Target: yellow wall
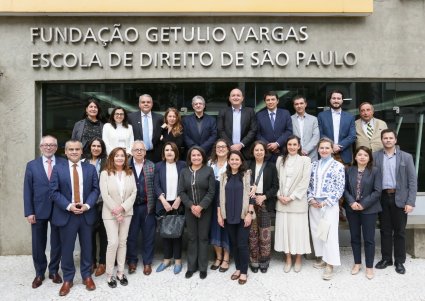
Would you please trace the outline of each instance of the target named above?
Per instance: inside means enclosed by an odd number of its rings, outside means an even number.
[[[177,13],[246,13],[250,14],[261,13],[304,14],[369,14],[373,12],[373,0],[128,0],[122,1],[110,0],[10,0],[0,0],[0,13],[4,14],[37,13],[153,13],[166,13],[170,14]]]

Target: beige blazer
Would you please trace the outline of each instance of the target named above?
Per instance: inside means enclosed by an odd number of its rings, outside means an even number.
[[[117,179],[115,175],[113,174],[108,175],[107,171],[105,170],[101,172],[100,179],[100,189],[104,204],[103,203],[102,216],[103,219],[115,219],[111,212],[115,208],[120,205],[124,208],[123,216],[133,216],[133,206],[137,193],[137,189],[134,176],[133,174],[124,176],[124,190],[123,197],[120,196]]]
[[[295,212],[300,213],[308,211],[307,192],[308,187],[310,179],[311,171],[311,159],[307,156],[301,156],[297,155],[294,162],[295,170],[294,168],[295,173],[290,179],[288,195],[286,195],[293,200],[286,205],[284,205],[277,199],[276,206],[276,210],[280,212]],[[276,165],[278,173],[279,181],[279,189],[276,196],[286,196],[282,194],[285,190],[287,178],[286,174],[287,170],[285,166],[282,165],[282,156],[279,156],[277,160]]]
[[[382,120],[375,118],[374,119],[374,131],[371,139],[368,138],[364,132],[362,125],[361,119],[359,119],[355,121],[356,134],[357,139],[356,140],[356,149],[360,146],[365,146],[371,149],[372,153],[379,150],[383,149],[383,147],[381,139],[381,131],[388,128],[386,122]]]

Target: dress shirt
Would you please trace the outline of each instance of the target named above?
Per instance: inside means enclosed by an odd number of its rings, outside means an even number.
[[[150,112],[146,114],[141,111],[141,121],[142,127],[144,121],[145,115],[147,116],[149,128],[149,135],[152,148],[153,146],[152,140],[153,134],[153,123],[152,116],[151,112]]]
[[[374,118],[373,118],[368,122],[364,122],[366,121],[361,120],[362,128],[366,136],[368,136],[367,127],[367,126],[369,122],[373,130],[374,128]]]
[[[396,169],[396,153],[395,150],[393,154],[389,156],[386,152],[384,152],[383,159],[383,163],[382,182],[382,189],[395,189],[396,187],[396,177],[395,173]]]
[[[47,176],[48,176],[48,158],[43,155],[42,158],[42,160],[44,168],[45,171]],[[52,156],[50,159],[52,160],[51,163],[52,169],[54,166],[56,161],[55,156]]]
[[[241,113],[242,107],[238,109],[232,107],[233,115],[233,121],[232,140],[233,144],[237,144],[241,143]]]
[[[338,110],[331,109],[332,113],[333,128],[334,140],[334,144],[338,144],[339,140],[340,121],[341,117],[341,110],[336,111]]]
[[[138,177],[140,174],[143,168],[144,162],[140,163],[140,164],[135,161],[133,161],[135,168],[136,176]]]
[[[89,210],[90,208],[90,206],[89,205],[84,203],[83,194],[83,173],[81,165],[81,161],[75,164],[77,164],[77,166],[76,168],[78,173],[79,179],[79,189],[80,199],[80,203],[85,205]],[[75,203],[74,198],[74,191],[73,186],[74,188],[73,172],[74,166],[73,168],[74,163],[69,160],[68,159],[70,176],[71,183],[72,197],[71,204],[68,205],[67,210],[69,211],[72,204],[74,204]]]
[[[302,143],[303,139],[303,133],[304,125],[305,115],[302,115],[296,114],[296,116],[299,128],[300,137],[299,137]]]

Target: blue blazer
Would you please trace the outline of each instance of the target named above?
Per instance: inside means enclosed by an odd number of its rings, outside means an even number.
[[[52,223],[57,226],[65,226],[67,223],[72,213],[66,209],[71,202],[72,198],[72,189],[68,161],[63,164],[56,164],[53,169],[50,184],[50,198],[54,203],[52,219]],[[83,215],[88,225],[93,225],[96,220],[96,213],[95,206],[100,193],[97,172],[94,166],[85,162],[81,162],[81,165],[83,173],[83,203],[90,205],[90,210],[86,211]]]
[[[208,156],[210,153],[213,145],[217,139],[217,127],[215,118],[204,113],[202,121],[201,129],[201,133],[199,133],[195,114],[187,116],[183,119],[183,124],[184,142],[188,149],[193,146],[198,146],[202,147]]]
[[[355,120],[353,115],[345,111],[341,111],[340,126],[338,144],[342,146],[342,151],[341,149],[340,155],[344,163],[348,164],[352,162],[352,144],[355,142],[356,138]],[[333,127],[332,114],[331,110],[327,110],[319,113],[318,118],[319,129],[321,138],[327,137],[335,141],[333,131]]]
[[[49,197],[49,180],[45,171],[42,159],[42,157],[40,157],[27,163],[24,181],[24,211],[25,217],[31,215],[35,215],[37,219],[51,219],[53,204]],[[55,165],[66,163],[68,161],[63,158],[55,156]]]
[[[268,111],[267,109],[262,110],[256,114],[257,124],[257,134],[256,139],[268,143],[276,142],[282,147],[285,145],[288,138],[293,132],[292,125],[292,120],[289,112],[284,109],[278,108],[276,112],[275,123],[274,130],[272,127]]]
[[[362,177],[360,184],[360,196],[359,203],[365,208],[361,211],[356,211],[352,210],[350,206],[356,201],[357,182],[358,170],[358,166],[350,166],[346,172],[345,191],[344,190],[345,207],[347,211],[360,213],[367,214],[377,213],[382,211],[380,200],[381,195],[382,191],[382,177],[380,171],[376,166],[371,169],[366,168]]]
[[[154,185],[156,201],[156,213],[160,212],[164,208],[162,204],[158,199],[161,194],[166,194],[167,189],[166,184],[166,162],[164,161],[160,161],[162,162],[158,162],[155,166]],[[183,161],[178,161],[176,162],[178,175],[180,175],[181,170],[186,167],[186,163]]]

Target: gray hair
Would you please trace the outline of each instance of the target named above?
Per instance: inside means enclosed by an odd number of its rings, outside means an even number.
[[[83,148],[83,146],[81,141],[73,139],[66,141],[65,146],[65,150],[67,150],[69,146],[69,144],[74,143],[78,143],[80,145],[81,151]]]
[[[140,96],[139,99],[139,104],[140,102],[142,97],[146,97],[151,99],[152,103],[153,101],[153,99],[151,95],[148,94],[144,94]]]
[[[193,97],[192,100],[192,104],[196,101],[198,100],[202,102],[205,107],[205,100],[202,96],[198,95],[197,95]]]
[[[57,138],[51,135],[46,135],[41,137],[39,145],[41,146],[46,138],[51,138],[55,140],[55,144],[57,145],[58,144],[57,142]]]

